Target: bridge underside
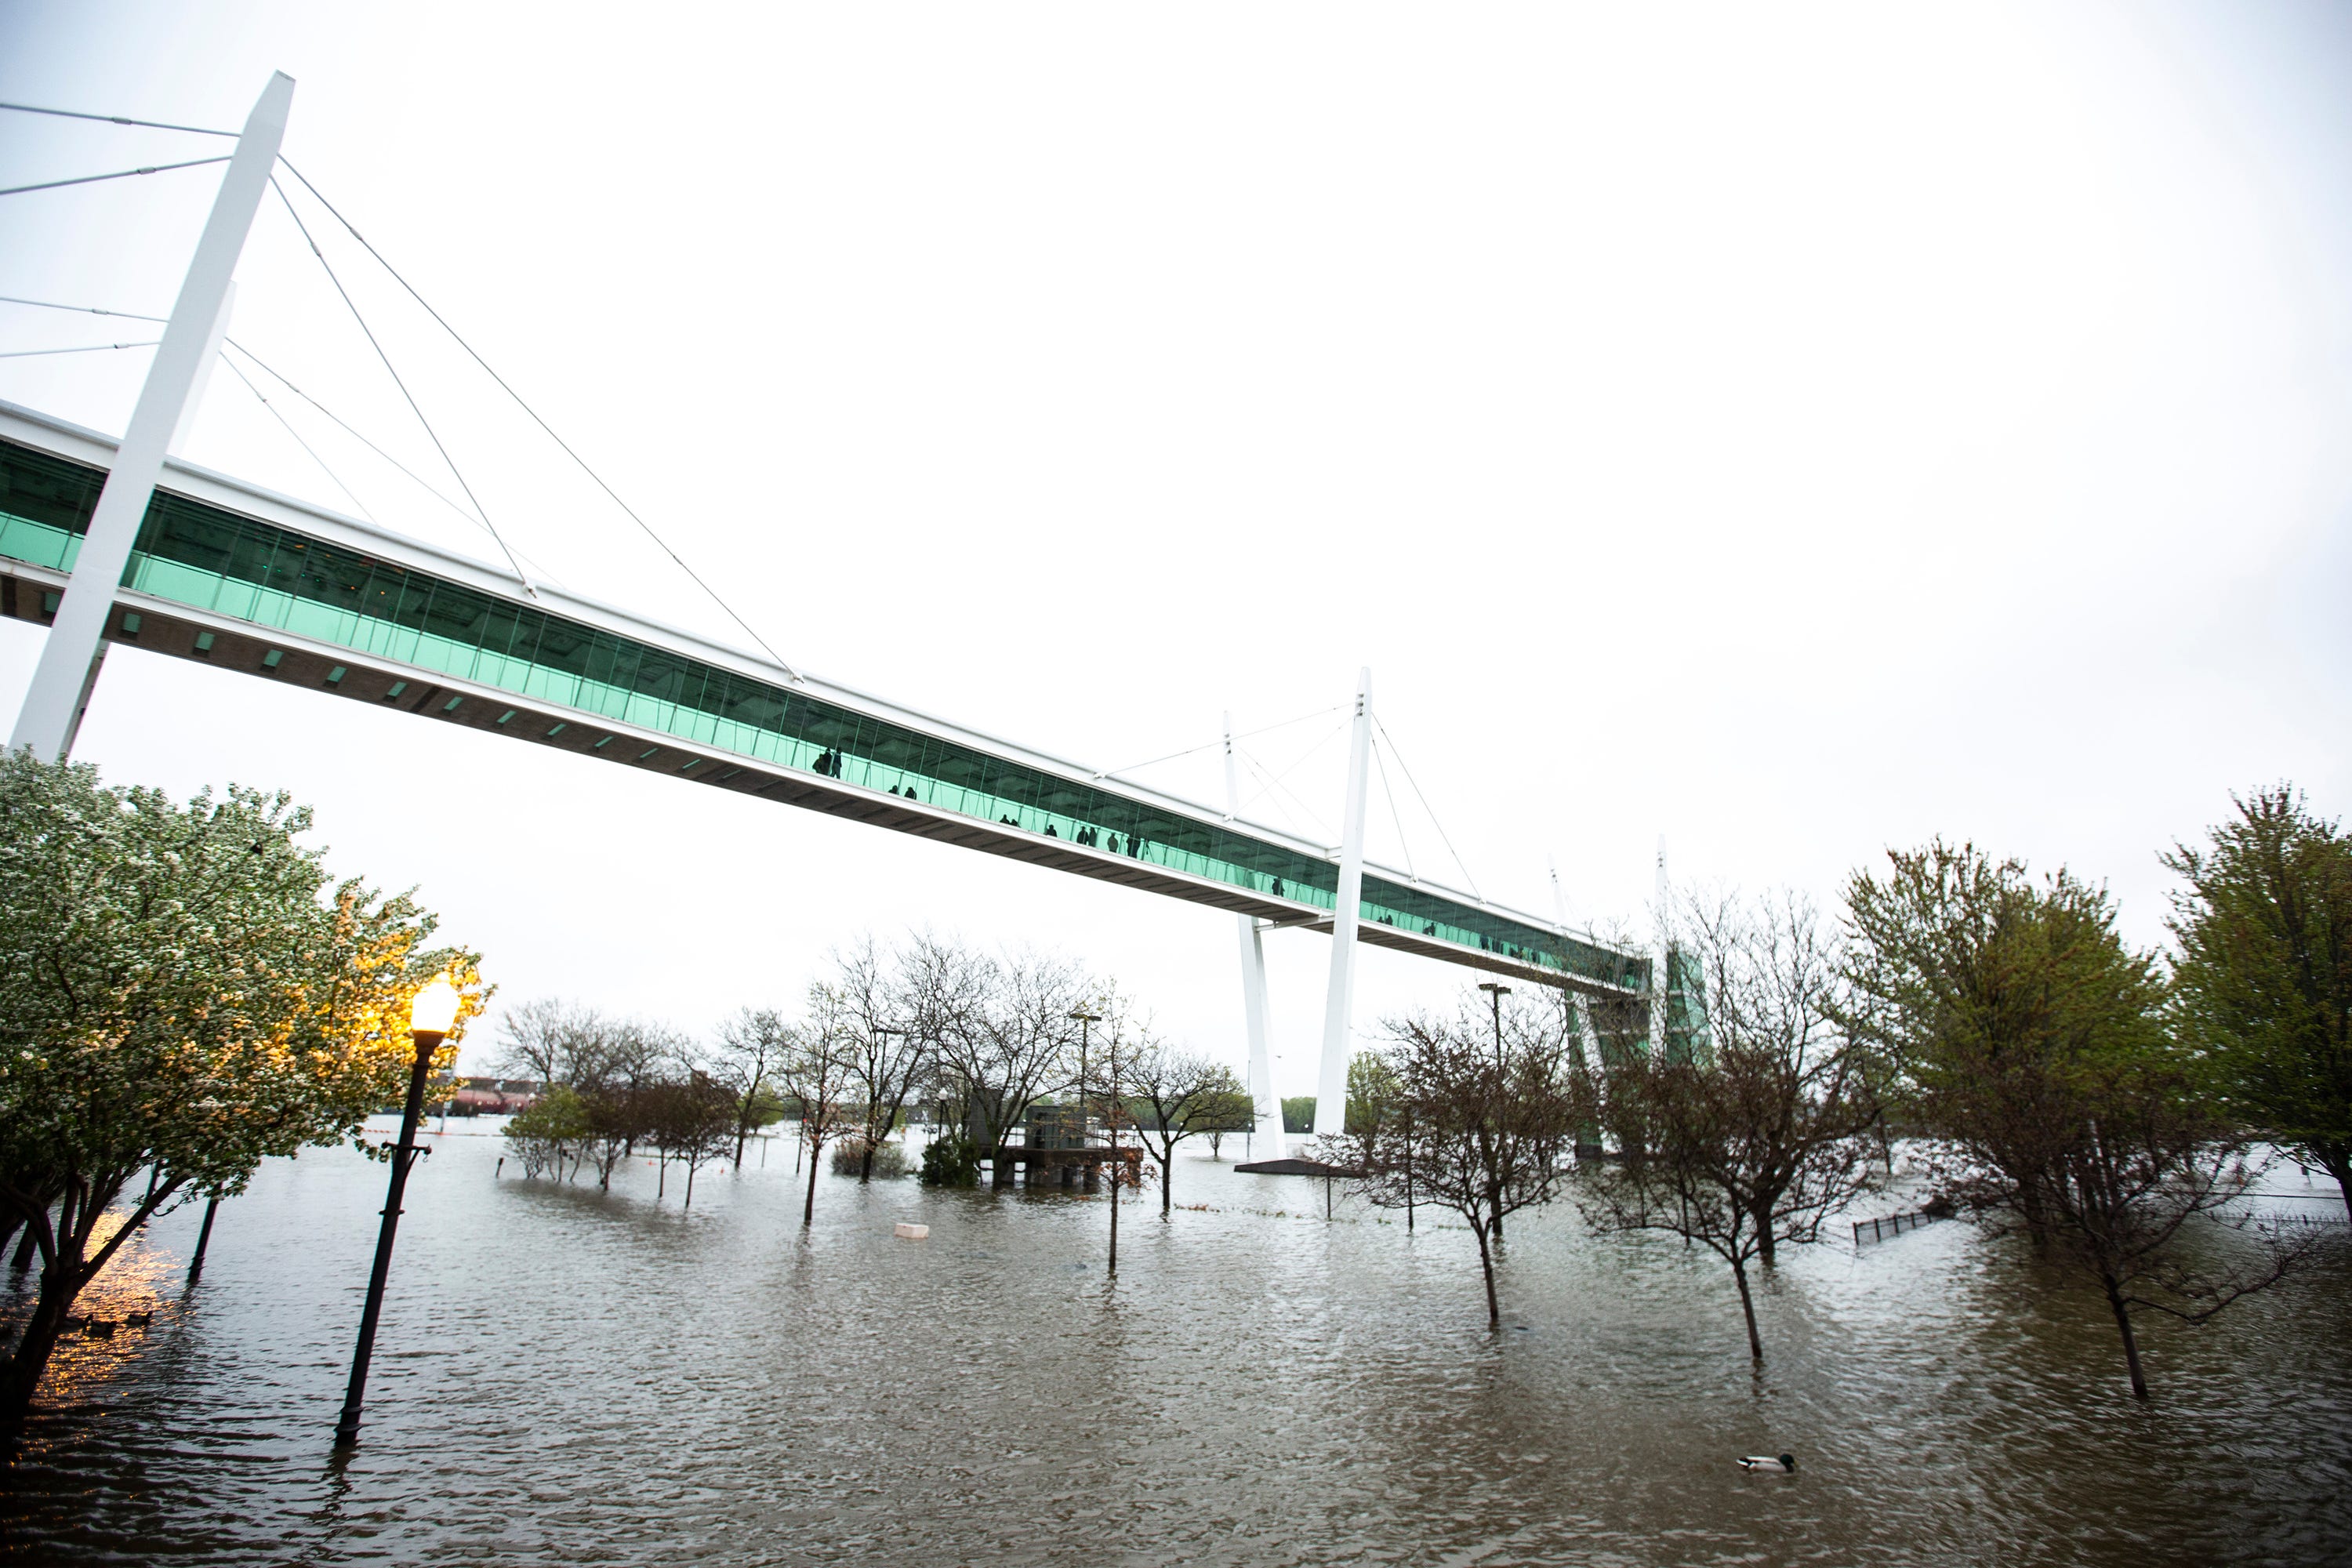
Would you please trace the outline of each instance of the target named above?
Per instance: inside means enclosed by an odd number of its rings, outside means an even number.
[[[713,661],[708,646],[646,643],[642,622],[564,620],[450,558],[394,536],[361,532],[361,524],[301,509],[305,532],[289,531],[285,500],[239,489],[226,498],[161,492],[106,626],[107,641],[288,685],[1254,917],[1275,927],[1330,932],[1336,869],[1328,853],[1187,811],[1165,799],[1049,770],[1016,749],[984,751],[958,731],[919,727],[904,713],[818,684],[788,688]],[[1364,942],[1530,982],[1622,998],[1646,991],[1647,964],[1516,916],[1367,870],[1360,934]],[[0,440],[0,616],[43,625],[52,616],[78,542],[69,490],[104,476],[56,464],[89,453]]]

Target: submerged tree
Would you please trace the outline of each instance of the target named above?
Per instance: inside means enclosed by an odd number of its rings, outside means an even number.
[[[568,1180],[567,1166],[575,1173],[592,1132],[586,1102],[569,1087],[556,1084],[509,1121],[502,1134],[520,1160],[527,1179],[547,1174],[559,1181]]]
[[[1138,1030],[1123,1043],[1112,1033],[1106,1043],[1119,1046],[1126,1105],[1147,1151],[1160,1167],[1163,1219],[1172,1209],[1172,1165],[1179,1145],[1189,1138],[1222,1131],[1237,1097],[1245,1098],[1245,1089],[1229,1065],[1154,1038],[1147,1030]]]
[[[1565,1175],[1577,1122],[1573,1047],[1555,1011],[1530,1006],[1504,1009],[1499,1051],[1487,1005],[1465,1003],[1453,1018],[1409,1017],[1391,1023],[1393,1042],[1383,1054],[1392,1087],[1389,1115],[1362,1141],[1344,1152],[1361,1159],[1354,1187],[1377,1206],[1431,1204],[1460,1214],[1475,1236],[1481,1264],[1491,1329],[1501,1327],[1493,1259],[1498,1224],[1507,1215],[1551,1199]]]
[[[667,1164],[674,1159],[687,1167],[687,1186],[683,1206],[690,1207],[695,1175],[702,1164],[727,1156],[737,1136],[737,1102],[734,1094],[706,1073],[689,1068],[680,1075],[634,1091],[643,1110],[644,1136],[658,1149],[665,1182]]]
[[[1661,1051],[1630,1049],[1609,1053],[1598,1076],[1598,1123],[1621,1145],[1622,1160],[1584,1178],[1579,1203],[1589,1222],[1602,1231],[1659,1230],[1705,1245],[1730,1265],[1738,1294],[1752,1358],[1763,1359],[1748,1269],[1751,1261],[1773,1267],[1778,1244],[1814,1242],[1824,1220],[1866,1187],[1881,1110],[1865,1058],[1837,1024],[1840,968],[1837,944],[1805,901],[1786,896],[1750,904],[1729,899],[1687,900],[1673,942],[1692,1043]]]
[[[937,1044],[940,1068],[956,1081],[965,1104],[966,1124],[982,1157],[992,1163],[992,1185],[1010,1185],[1013,1166],[1004,1152],[1033,1104],[1073,1081],[1080,1026],[1070,1016],[1097,990],[1076,965],[1060,958],[1022,952],[997,961],[970,954],[964,978],[971,1000],[943,1018]]]
[[[920,1028],[917,1011],[936,994],[932,987],[940,977],[926,960],[931,956],[930,943],[919,941],[909,955],[886,958],[869,936],[835,956],[835,987],[854,1058],[854,1072],[859,1087],[857,1141],[860,1182],[871,1182],[877,1152],[896,1131],[908,1099],[929,1071],[934,1034]]]
[[[0,1419],[22,1418],[76,1297],[146,1220],[186,1199],[240,1193],[263,1158],[356,1136],[366,1116],[404,1090],[413,1060],[406,1010],[420,987],[446,973],[467,994],[459,1025],[480,1008],[473,954],[425,948],[435,920],[404,896],[380,896],[355,880],[331,882],[317,851],[298,845],[311,818],[288,798],[236,787],[178,806],[158,791],[101,788],[94,768],[43,763],[20,751],[0,759],[0,1202],[30,1234],[42,1264],[39,1300],[0,1382]],[[142,1171],[150,1177],[142,1196],[119,1216],[111,1207]],[[436,1060],[453,1062],[459,1035],[453,1029]]]
[[[1885,1051],[1913,1118],[1927,1131],[1942,1189],[1993,1231],[2022,1231],[2048,1258],[2100,1289],[2117,1327],[2135,1396],[2148,1396],[2133,1318],[2135,1308],[2200,1322],[2281,1277],[2311,1245],[2262,1223],[2241,1201],[2260,1174],[2244,1129],[2212,1091],[2210,1068],[2168,1028],[2167,991],[2152,957],[2131,950],[2116,931],[2112,900],[2063,869],[2037,884],[2020,864],[1937,843],[1916,853],[1895,852],[1884,879],[1858,873],[1849,884],[1850,973],[1856,992],[1850,1025]]]
[[[745,1008],[720,1026],[719,1047],[708,1067],[713,1078],[728,1089],[734,1100],[733,1163],[740,1171],[745,1142],[752,1132],[782,1119],[785,1108],[776,1088],[779,1065],[789,1042],[789,1030],[775,1010]]]
[[[2219,1090],[2237,1119],[2329,1172],[2352,1213],[2352,838],[2309,811],[2299,794],[2284,784],[2236,802],[2236,816],[2213,829],[2209,847],[2179,847],[2165,861],[2189,886],[2175,897],[2171,928],[2179,943],[2178,998],[2184,1028],[2216,1068]]]
[[[838,1133],[855,1126],[858,1119],[845,1099],[855,1081],[856,1054],[835,991],[820,982],[810,988],[807,1020],[788,1031],[777,1068],[777,1087],[799,1110],[799,1133],[806,1156],[808,1184],[803,1210],[803,1229],[813,1225],[814,1194],[824,1147]]]

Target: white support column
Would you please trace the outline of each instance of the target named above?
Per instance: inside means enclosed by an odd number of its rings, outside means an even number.
[[[166,450],[173,455],[184,455],[218,361],[221,346],[228,329],[236,298],[236,283],[232,280],[223,294],[221,304],[198,362],[194,376]]]
[[[209,358],[233,274],[275,163],[290,107],[294,80],[281,72],[274,74],[246,123],[106,481],[10,738],[9,750],[29,747],[46,760],[67,755],[95,671],[112,601],[198,373]]]
[[[1315,1120],[1317,1136],[1335,1136],[1344,1131],[1347,1079],[1352,1038],[1351,1021],[1371,731],[1369,668],[1360,670],[1350,747],[1339,870],[1335,903],[1332,952]]]
[[[1268,1138],[1267,1152],[1261,1154],[1253,1150],[1255,1159],[1286,1158],[1286,1147],[1280,1100],[1272,1071],[1263,938],[1255,918],[1244,912],[1236,916],[1239,933],[1246,1034],[1249,1053],[1248,1081],[1257,1135]],[[1228,800],[1226,820],[1232,821],[1238,814],[1239,795],[1231,714],[1224,718],[1224,762]]]

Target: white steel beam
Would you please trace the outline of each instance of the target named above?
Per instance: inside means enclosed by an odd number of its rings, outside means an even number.
[[[222,342],[228,329],[236,298],[236,283],[232,280],[224,294],[167,449],[173,455],[184,455],[205,396],[211,377],[218,363]]]
[[[1253,914],[1236,914],[1240,944],[1246,1037],[1249,1049],[1248,1087],[1252,1100],[1256,1134],[1268,1138],[1267,1152],[1260,1155],[1253,1147],[1254,1159],[1286,1158],[1286,1147],[1280,1100],[1272,1072],[1262,929]],[[1240,806],[1231,713],[1224,715],[1224,763],[1227,802],[1226,821],[1236,819]]]
[[[10,751],[29,747],[46,760],[68,755],[97,666],[115,594],[198,374],[215,351],[212,334],[220,323],[230,282],[275,163],[289,112],[294,80],[280,71],[266,86],[239,138],[115,460],[111,465],[9,741]]]
[[[1351,1017],[1360,903],[1371,725],[1370,708],[1370,670],[1361,668],[1351,735],[1341,850],[1333,922],[1333,943],[1314,1127],[1318,1136],[1336,1136],[1344,1131],[1347,1076],[1352,1038]]]

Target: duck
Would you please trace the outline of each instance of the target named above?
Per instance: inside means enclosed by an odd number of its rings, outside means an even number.
[[[1794,1473],[1798,1468],[1796,1458],[1791,1454],[1784,1453],[1778,1456],[1747,1456],[1739,1458],[1738,1463],[1743,1468],[1752,1473]]]
[[[111,1339],[115,1334],[119,1326],[114,1321],[92,1319],[86,1323],[85,1332],[88,1337],[100,1339]]]
[[[146,1311],[127,1313],[123,1321],[126,1326],[136,1329],[147,1329],[152,1323],[152,1311]]]

